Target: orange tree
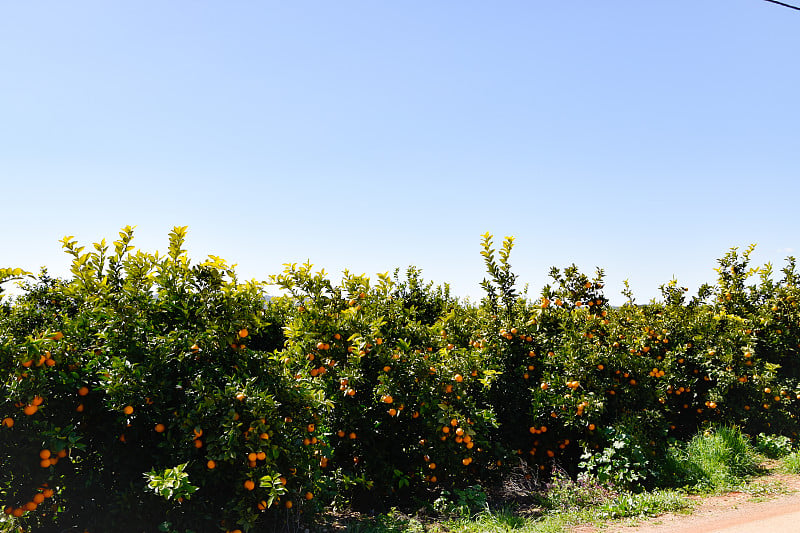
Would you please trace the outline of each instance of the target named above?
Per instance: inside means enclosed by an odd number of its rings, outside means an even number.
[[[0,447],[3,464],[0,491],[6,512],[32,527],[60,529],[77,526],[100,531],[153,530],[164,520],[197,530],[248,528],[279,516],[278,507],[301,506],[314,491],[316,459],[302,443],[307,428],[324,402],[315,390],[295,381],[275,353],[283,337],[268,323],[286,312],[277,305],[265,305],[259,284],[239,281],[223,260],[214,257],[192,266],[182,246],[186,228],[174,228],[167,256],[132,251],[132,228],[124,228],[111,254],[103,241],[86,253],[70,237],[63,240],[66,251],[73,256],[72,280],[61,283],[44,278],[4,311],[0,355],[3,370]]]
[[[273,278],[297,312],[286,324],[287,345],[282,357],[299,381],[323,391],[333,408],[315,425],[316,441],[309,439],[328,474],[329,496],[351,501],[355,506],[376,509],[443,484],[457,484],[490,468],[492,463],[488,449],[487,430],[493,425],[493,413],[480,405],[482,363],[468,347],[470,335],[463,328],[472,320],[465,307],[449,297],[446,289],[423,285],[418,270],[410,268],[406,282],[382,274],[374,286],[367,277],[345,273],[341,284],[335,287],[322,272],[313,273],[310,265],[288,265],[283,273]]]

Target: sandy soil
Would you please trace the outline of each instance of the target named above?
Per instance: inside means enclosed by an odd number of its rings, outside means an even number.
[[[736,533],[769,531],[800,532],[800,475],[771,474],[753,482],[782,487],[788,494],[769,494],[754,496],[748,493],[736,492],[710,497],[693,497],[696,506],[692,514],[667,514],[649,519],[637,521],[624,521],[609,524],[601,529],[591,526],[581,526],[574,529],[573,533]]]

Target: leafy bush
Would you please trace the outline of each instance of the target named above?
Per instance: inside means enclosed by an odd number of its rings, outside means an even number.
[[[792,450],[792,444],[791,439],[783,435],[767,435],[763,433],[759,433],[755,439],[755,448],[757,452],[769,458],[777,459],[789,455]]]
[[[599,451],[584,450],[579,467],[591,476],[595,477],[603,484],[609,483],[615,486],[631,490],[640,491],[646,482],[656,475],[656,468],[648,449],[648,445],[643,441],[640,433],[627,426],[624,425],[602,429],[601,432],[608,444]]]

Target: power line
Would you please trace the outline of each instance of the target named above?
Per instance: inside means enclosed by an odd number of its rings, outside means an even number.
[[[786,7],[800,11],[800,7],[798,7],[791,5],[775,0],[765,0],[765,1],[777,4]]]

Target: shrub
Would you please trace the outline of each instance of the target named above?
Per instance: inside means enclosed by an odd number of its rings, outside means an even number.
[[[768,435],[760,433],[756,436],[754,445],[757,452],[769,458],[776,459],[789,455],[792,451],[792,442],[788,437],[781,435]]]

